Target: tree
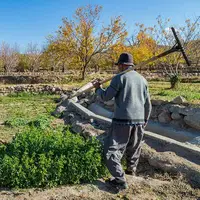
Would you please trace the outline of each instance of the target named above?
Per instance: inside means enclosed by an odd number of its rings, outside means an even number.
[[[0,50],[0,54],[1,62],[3,66],[4,72],[11,72],[15,70],[19,62],[19,54],[18,45],[16,44],[12,47],[8,44],[4,42],[1,45]]]
[[[180,26],[174,26],[179,36],[182,42],[186,52],[189,58],[192,59],[192,65],[198,65],[200,58],[199,50],[200,46],[199,39],[200,41],[200,17],[198,17],[192,21],[193,20],[186,20],[184,25]],[[158,54],[170,48],[175,45],[175,40],[170,28],[172,26],[170,23],[170,19],[164,19],[164,21],[160,15],[157,19],[157,24],[152,27],[144,27],[144,25],[139,25],[141,30],[146,34],[150,36],[156,41],[157,45],[155,45],[154,54]],[[185,61],[182,57],[182,53],[173,53],[156,61],[156,64],[162,67],[162,72],[170,78],[171,88],[175,88],[180,80],[179,80],[181,69],[185,66]]]
[[[78,8],[75,13],[72,21],[66,18],[63,19],[63,25],[59,29],[57,37],[56,42],[60,44],[64,44],[66,48],[66,55],[74,58],[73,61],[76,60],[76,65],[81,66],[81,78],[84,79],[86,71],[88,67],[91,62],[92,58],[98,54],[103,54],[107,52],[113,44],[114,44],[125,39],[127,33],[125,29],[125,24],[122,20],[120,16],[113,18],[107,26],[103,26],[99,27],[100,13],[103,7],[99,6],[93,7],[89,5],[87,6]]]
[[[16,68],[16,71],[19,72],[24,72],[28,70],[29,68],[27,61],[27,55],[25,54],[20,54],[19,57],[19,62]]]
[[[117,61],[121,53],[131,51],[129,50],[130,48],[123,42],[125,41],[120,41],[111,46],[109,53],[113,64],[112,65]]]
[[[66,71],[66,67],[67,65],[69,69],[70,68],[69,66],[73,64],[73,61],[75,64],[75,56],[72,55],[70,50],[71,46],[68,43],[61,39],[51,37],[47,40],[49,40],[49,44],[44,52],[42,56],[43,58],[46,57],[46,59],[51,67],[50,67],[52,71],[59,70],[60,66],[63,73],[64,72]]]
[[[156,41],[148,34],[144,32],[146,31],[141,29],[141,27],[144,25],[141,25],[140,29],[136,36],[137,37],[133,37],[133,35],[129,40],[128,38],[129,46],[129,52],[131,52],[133,56],[135,64],[138,64],[154,56],[155,56],[155,50],[157,46]],[[144,67],[146,67],[145,65]]]
[[[30,43],[27,45],[26,54],[25,52],[26,56],[27,61],[26,59],[26,61],[29,68],[29,70],[33,72],[38,70],[40,66],[40,62],[41,50],[39,49],[37,44]]]

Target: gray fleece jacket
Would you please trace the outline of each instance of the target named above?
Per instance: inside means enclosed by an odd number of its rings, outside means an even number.
[[[100,88],[96,90],[96,94],[103,100],[101,101],[106,101],[111,100],[115,96],[114,113],[113,122],[125,124],[142,124],[148,121],[150,114],[152,106],[151,105],[147,82],[145,78],[135,71],[129,71],[129,72],[122,74],[116,75],[112,80],[109,87],[108,88],[104,90],[105,89]]]

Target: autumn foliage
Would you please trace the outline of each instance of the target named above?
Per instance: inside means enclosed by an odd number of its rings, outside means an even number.
[[[157,23],[153,27],[148,27],[143,24],[137,23],[134,27],[134,33],[128,33],[126,29],[126,25],[121,16],[118,16],[108,19],[106,23],[101,22],[101,16],[102,6],[87,6],[77,8],[72,18],[63,18],[62,24],[57,30],[55,35],[48,36],[46,47],[41,50],[38,49],[36,44],[29,44],[25,53],[21,55],[15,46],[12,47],[5,43],[2,43],[0,47],[0,71],[8,72],[17,71],[33,71],[45,70],[52,71],[67,72],[72,69],[77,71],[79,78],[84,79],[88,72],[93,71],[97,72],[100,69],[114,69],[114,64],[122,52],[129,52],[133,55],[135,64],[138,64],[162,52],[171,48],[176,43],[170,29],[171,25],[170,19],[163,19],[160,15],[157,19]],[[187,53],[192,61],[193,66],[198,66],[200,61],[200,17],[198,17],[193,20],[186,20],[184,26],[174,26],[185,47]],[[158,66],[162,67],[164,73],[170,76],[177,75],[185,64],[185,62],[180,53],[175,53],[165,57],[164,57],[153,63],[149,63],[149,66]]]

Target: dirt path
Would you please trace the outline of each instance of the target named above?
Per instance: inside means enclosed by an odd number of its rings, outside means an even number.
[[[146,177],[137,177],[127,176],[127,180],[129,185],[128,189],[120,193],[116,194],[114,190],[105,184],[103,180],[99,180],[92,184],[87,184],[71,186],[64,186],[51,189],[37,189],[21,190],[11,191],[5,190],[1,190],[0,195],[0,200],[67,200],[65,199],[74,200],[84,199],[105,200],[110,199],[139,200],[160,200],[164,199],[169,200],[197,200],[200,195],[200,190],[194,190],[187,184],[182,180],[177,179],[173,180],[164,180],[154,179]]]

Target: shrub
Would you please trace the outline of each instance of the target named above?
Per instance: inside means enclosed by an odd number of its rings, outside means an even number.
[[[174,74],[170,76],[170,79],[171,89],[177,89],[181,80],[180,76],[178,74]]]
[[[106,173],[102,158],[102,148],[100,142],[95,138],[85,139],[79,135],[70,133],[68,129],[66,130],[62,127],[42,129],[34,126],[29,127],[27,126],[23,132],[16,135],[11,142],[6,145],[0,147],[0,187],[18,187],[20,188],[54,186],[64,184],[76,184],[82,182],[90,182],[104,176]]]
[[[15,117],[16,118],[10,118],[4,122],[4,125],[11,127],[16,127],[23,126],[27,125],[28,121],[27,119]]]
[[[30,126],[36,127],[41,129],[45,129],[49,127],[50,127],[50,123],[51,123],[52,116],[50,116],[43,114],[45,115],[40,115],[36,116],[36,118],[29,121],[28,119],[25,119],[21,117],[12,117],[5,121],[4,124],[5,125],[9,127],[14,127],[25,126],[29,125]]]
[[[31,126],[39,128],[44,130],[45,129],[49,127],[50,127],[51,117],[46,115],[40,115],[34,120],[29,122],[28,125]]]

